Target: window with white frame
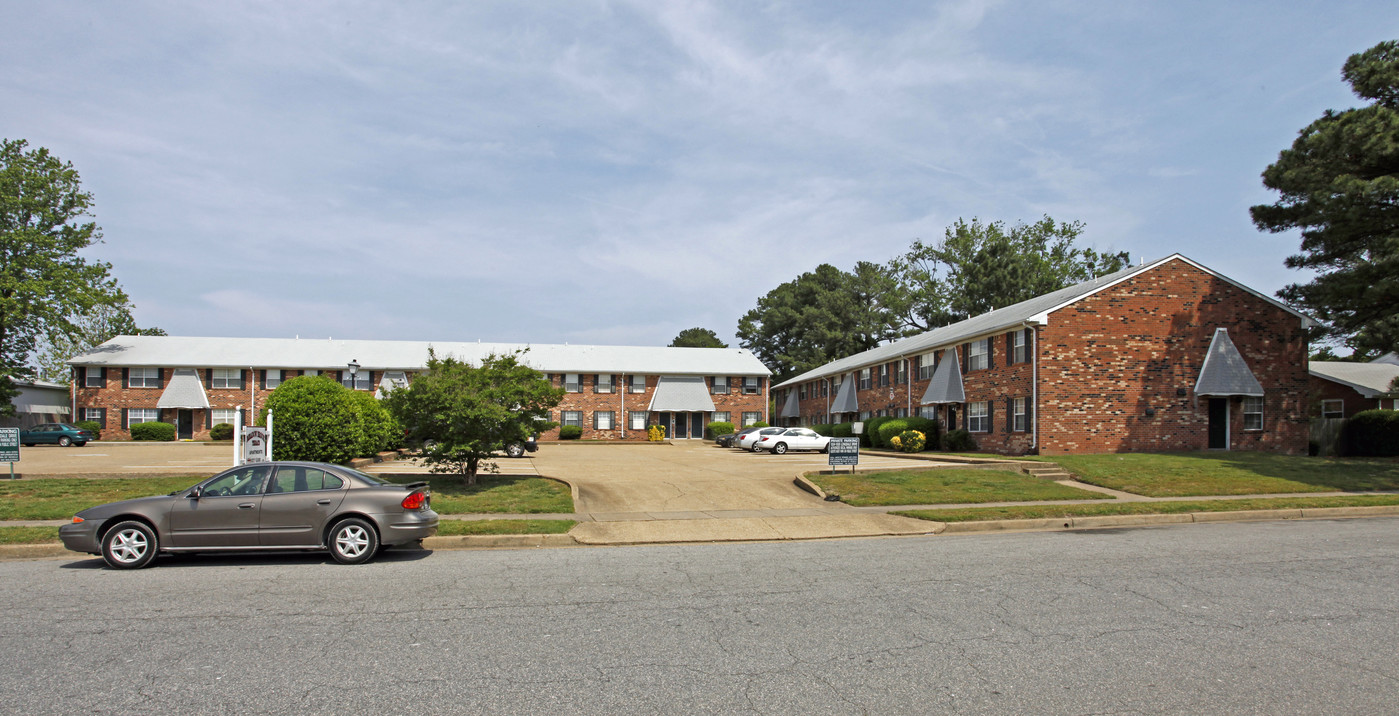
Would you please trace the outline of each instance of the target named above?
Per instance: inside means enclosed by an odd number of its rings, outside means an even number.
[[[990,427],[989,422],[989,405],[987,401],[980,401],[968,403],[966,412],[967,430],[970,432],[989,432]]]
[[[372,371],[366,370],[360,370],[356,371],[352,378],[348,370],[342,372],[342,384],[346,387],[358,390],[367,390],[372,389]]]
[[[595,392],[609,394],[614,392],[614,376],[610,374],[600,374],[595,376]]]
[[[895,418],[907,418],[907,408],[896,408],[893,414]]]
[[[1011,333],[1012,357],[1013,363],[1022,363],[1028,361],[1028,351],[1026,341],[1026,331],[1021,330]]]
[[[745,394],[759,394],[761,385],[760,383],[761,379],[757,377],[744,377],[742,385],[742,392]]]
[[[267,369],[265,372],[264,387],[268,389],[274,389],[280,385],[282,381],[282,375],[283,371],[280,369]]]
[[[729,376],[713,376],[711,384],[711,394],[729,394],[730,390]]]
[[[1339,399],[1322,400],[1322,417],[1329,419],[1336,419],[1344,417],[1344,401]]]
[[[1242,398],[1243,418],[1243,426],[1245,430],[1249,430],[1258,431],[1263,429],[1263,398],[1260,396],[1256,397],[1252,396],[1246,396]]]
[[[105,376],[104,369],[99,367],[86,367],[84,370],[84,387],[95,388],[105,387]]]
[[[983,339],[970,343],[968,358],[968,371],[986,369],[988,366],[988,339]]]
[[[858,421],[868,421],[872,416],[872,411],[862,411],[858,413]]]
[[[321,371],[317,369],[308,369],[302,371],[301,375],[303,376],[316,377],[320,375]]]
[[[820,388],[820,396],[825,398],[828,394],[829,385],[827,380],[819,380]]]
[[[798,393],[799,400],[803,400],[807,399],[808,393],[808,383],[803,383],[799,385]]]
[[[907,382],[907,360],[901,358],[896,364],[896,371],[894,379],[894,383],[897,385],[903,384]]]
[[[857,385],[857,390],[869,390],[872,386],[871,368],[863,368],[859,373]]]
[[[569,373],[564,375],[564,388],[567,393],[580,393],[584,390],[580,374]]]
[[[242,373],[241,369],[212,369],[211,383],[210,387],[216,389],[242,389]]]
[[[561,411],[561,425],[582,427],[583,421],[583,411]]]
[[[938,410],[937,406],[920,406],[918,410],[919,416],[928,419],[938,419]]]
[[[742,427],[748,427],[759,421],[761,418],[761,413],[756,411],[746,411],[742,413]]]
[[[1028,417],[1027,413],[1028,403],[1028,398],[1014,398],[1012,405],[1012,430],[1016,432],[1028,432]]]
[[[159,409],[129,409],[127,412],[127,418],[128,428],[132,425],[149,422],[155,422],[159,421]]]
[[[886,387],[889,385],[891,372],[889,368],[888,364],[881,364],[875,368],[877,375],[877,384],[881,387]]]
[[[593,428],[599,430],[612,430],[615,426],[615,411],[595,411],[593,414]]]
[[[211,424],[217,425],[223,423],[232,425],[236,423],[237,409],[213,409],[211,412]]]
[[[83,408],[83,419],[87,421],[102,422],[103,420],[103,409],[99,408]]]
[[[935,365],[935,355],[933,352],[917,356],[917,376],[919,380],[927,380],[931,379]]]
[[[160,387],[160,373],[158,368],[130,368],[128,371],[128,387],[135,388],[156,388]]]
[[[713,422],[730,422],[731,413],[727,411],[714,411],[712,419]]]
[[[646,389],[646,379],[644,375],[631,375],[629,378],[629,388],[631,393],[644,393]]]
[[[646,430],[646,421],[648,414],[646,411],[629,411],[629,429],[634,430]]]

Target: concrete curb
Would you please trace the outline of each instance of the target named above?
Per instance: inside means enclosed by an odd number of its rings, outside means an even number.
[[[578,542],[569,534],[526,534],[524,535],[481,535],[435,536],[423,541],[423,548],[435,550],[514,548],[530,548],[579,546]]]
[[[822,489],[806,477],[805,473],[798,473],[794,479],[794,484],[799,488],[820,498],[824,499],[828,496]]]
[[[1378,516],[1399,516],[1399,505],[1372,506],[1207,512],[1125,515],[1011,520],[995,520],[946,523],[945,534],[962,534],[1004,531],[1047,531],[1197,523],[1204,524],[1211,523],[1308,519],[1358,518]]]

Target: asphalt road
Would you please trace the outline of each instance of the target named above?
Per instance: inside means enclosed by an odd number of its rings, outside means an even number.
[[[0,703],[8,713],[502,713],[927,713],[1180,714],[1392,713],[1399,688],[1399,519],[1235,523],[1128,530],[926,537],[819,542],[405,553],[359,567],[340,567],[318,557],[180,558],[140,572],[110,572],[91,559],[0,562]]]

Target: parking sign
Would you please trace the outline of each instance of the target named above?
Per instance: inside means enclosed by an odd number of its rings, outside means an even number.
[[[8,462],[12,463],[20,460],[20,428],[0,428],[0,462]]]

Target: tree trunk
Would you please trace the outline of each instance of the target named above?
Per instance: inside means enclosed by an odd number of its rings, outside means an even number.
[[[467,460],[463,466],[463,470],[462,474],[465,487],[470,487],[477,484],[477,474],[479,467],[479,459],[472,458]]]

